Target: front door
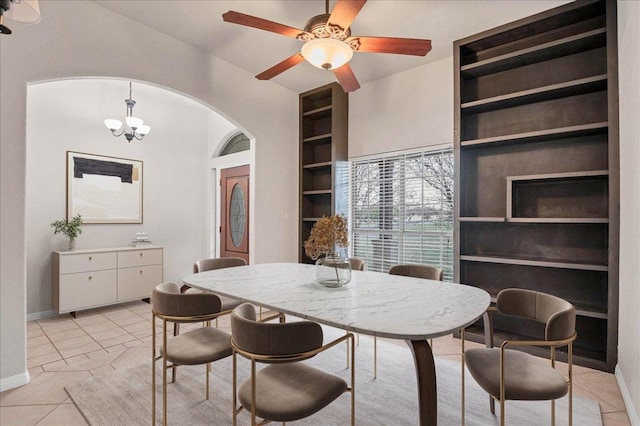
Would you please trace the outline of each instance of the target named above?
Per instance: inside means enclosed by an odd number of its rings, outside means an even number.
[[[249,165],[247,165],[221,170],[221,222],[220,230],[221,238],[220,257],[240,257],[245,259],[249,264]]]

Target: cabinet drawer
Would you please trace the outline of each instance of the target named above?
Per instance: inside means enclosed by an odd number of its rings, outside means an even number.
[[[59,273],[64,274],[112,269],[117,268],[117,257],[115,252],[107,252],[105,253],[85,253],[71,254],[60,256],[60,268]]]
[[[59,312],[67,312],[113,303],[117,301],[116,292],[116,280],[117,276],[115,268],[111,270],[97,271],[60,275],[59,300]]]
[[[161,249],[150,249],[144,250],[135,250],[118,252],[118,267],[121,268],[150,265],[157,265],[162,264],[163,250]]]
[[[154,265],[150,266],[144,266],[118,269],[118,284],[117,297],[118,301],[123,301],[150,297],[154,287],[162,282],[163,276],[162,265]]]

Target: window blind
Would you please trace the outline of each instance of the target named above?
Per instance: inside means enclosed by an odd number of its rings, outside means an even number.
[[[387,272],[392,265],[403,263],[416,263],[437,266],[444,270],[444,280],[451,281],[453,277],[453,196],[454,174],[453,153],[451,148],[352,161],[350,175],[350,201],[351,256],[364,260],[368,270]]]

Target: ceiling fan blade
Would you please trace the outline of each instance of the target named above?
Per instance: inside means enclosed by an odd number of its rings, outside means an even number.
[[[257,79],[262,80],[268,80],[274,77],[305,60],[304,59],[300,52],[292,56],[286,59],[256,76]]]
[[[233,11],[228,11],[222,15],[224,21],[272,32],[294,38],[307,34],[313,39],[313,35],[312,35],[302,30],[287,26],[279,23]]]
[[[361,52],[386,53],[402,54],[406,55],[425,56],[431,49],[431,40],[406,38],[378,37],[362,37],[349,37],[344,41],[353,46],[354,44],[357,46],[356,51]]]
[[[340,27],[344,32],[348,29],[359,12],[366,2],[366,0],[338,0],[327,22],[327,25],[332,25]]]
[[[351,92],[361,88],[349,64],[348,63],[338,68],[333,70],[334,73],[339,83],[342,87],[345,92]]]

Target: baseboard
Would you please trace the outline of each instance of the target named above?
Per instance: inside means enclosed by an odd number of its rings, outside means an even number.
[[[624,378],[618,364],[615,368],[615,376],[623,399],[630,422],[632,426],[640,426],[640,418],[638,414],[635,410],[628,388],[625,383]]]
[[[54,310],[47,310],[49,311],[44,311],[32,313],[27,314],[26,318],[27,322],[37,320],[49,318],[53,317],[58,316],[58,312]]]
[[[24,371],[26,372],[20,374],[0,379],[0,393],[29,383],[30,381],[30,377],[28,371]]]

